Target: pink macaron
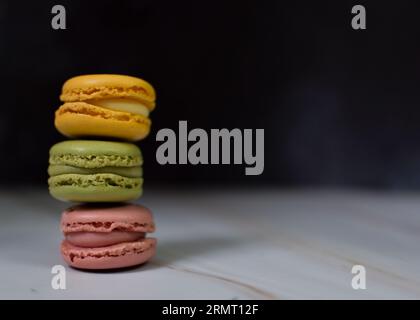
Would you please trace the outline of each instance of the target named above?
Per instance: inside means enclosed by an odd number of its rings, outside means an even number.
[[[87,205],[76,205],[63,212],[61,222],[61,229],[65,237],[61,247],[61,252],[64,259],[71,266],[82,269],[108,269],[128,267],[144,263],[154,256],[156,249],[156,238],[146,238],[146,234],[155,230],[152,213],[145,206],[129,204],[121,204],[113,206]]]

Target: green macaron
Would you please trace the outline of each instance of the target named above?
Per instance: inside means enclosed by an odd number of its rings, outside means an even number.
[[[49,167],[48,172],[50,176],[48,180],[50,194],[60,200],[78,202],[116,202],[134,200],[142,195],[142,157],[140,149],[134,144],[122,142],[83,140],[71,140],[58,143],[50,149]]]

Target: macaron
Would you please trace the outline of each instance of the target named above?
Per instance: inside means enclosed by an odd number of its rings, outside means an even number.
[[[84,202],[117,202],[137,199],[142,193],[143,175],[141,166],[143,162],[141,151],[135,144],[124,142],[86,140],[70,140],[55,144],[50,150],[48,173],[50,177],[48,181],[50,194],[55,198],[63,201]]]
[[[82,269],[108,269],[128,267],[145,263],[155,255],[157,241],[153,238],[147,238],[145,234],[155,231],[152,213],[144,206],[131,204],[121,205],[84,205],[72,206],[62,213],[61,228],[65,238],[61,245],[61,253],[65,261],[71,266]]]
[[[136,141],[145,138],[150,132],[151,121],[148,114],[154,109],[156,96],[154,88],[147,82],[139,78],[123,75],[101,74],[75,76],[64,83],[60,99],[64,102],[55,113],[55,126],[60,133],[70,138],[93,137],[108,137],[117,138],[129,141]]]

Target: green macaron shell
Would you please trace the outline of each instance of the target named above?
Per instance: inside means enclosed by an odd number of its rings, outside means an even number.
[[[87,140],[70,140],[55,144],[50,150],[50,157],[49,162],[53,165],[68,165],[76,167],[89,168],[116,167],[127,167],[140,166],[143,161],[140,149],[135,145],[130,143],[105,141]]]
[[[84,175],[76,174],[63,174],[51,177],[48,180],[50,193],[54,198],[65,201],[82,202],[116,202],[134,200],[141,196],[143,180],[142,178],[130,178],[108,173],[100,173],[98,174]]]
[[[143,172],[142,167],[138,166],[132,167],[114,167],[92,168],[85,168],[77,167],[66,165],[50,165],[48,168],[48,174],[51,176],[55,176],[65,174],[90,174],[105,173],[103,172],[119,175],[124,177],[137,178],[142,177]]]

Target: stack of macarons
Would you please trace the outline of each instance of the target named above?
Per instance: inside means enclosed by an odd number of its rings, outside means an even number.
[[[141,196],[143,183],[142,156],[140,149],[133,142],[143,139],[149,134],[151,124],[149,113],[155,108],[155,92],[152,86],[142,79],[128,76],[103,74],[105,75],[85,75],[72,78],[65,82],[60,99],[64,102],[55,113],[55,126],[60,133],[75,140],[69,140],[55,144],[50,150],[48,173],[50,177],[48,181],[50,194],[56,199],[78,203],[62,213],[61,228],[65,238],[61,246],[61,252],[65,261],[73,267],[84,269],[106,269],[127,267],[141,264],[149,260],[155,254],[156,242],[155,238],[147,238],[146,233],[154,232],[155,228],[151,211],[143,206],[125,202],[135,200]]]

